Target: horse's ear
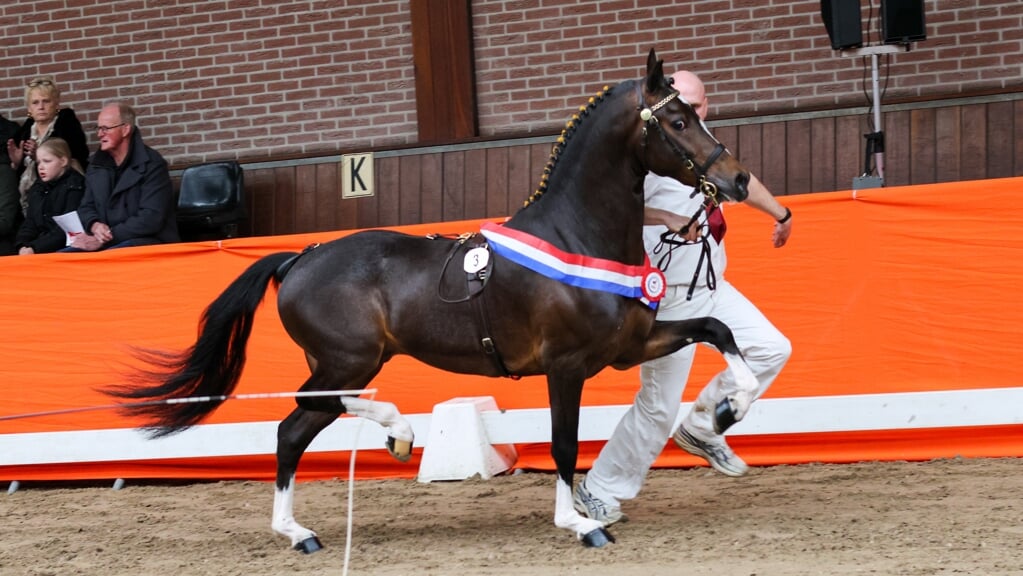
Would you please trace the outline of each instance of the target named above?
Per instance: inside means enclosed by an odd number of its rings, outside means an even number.
[[[658,60],[654,49],[652,47],[648,56],[647,65],[646,88],[648,93],[652,93],[659,89],[664,82],[663,67],[663,60]]]

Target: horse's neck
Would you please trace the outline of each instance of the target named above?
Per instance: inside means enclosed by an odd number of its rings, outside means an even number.
[[[643,216],[642,173],[633,163],[633,156],[624,142],[625,137],[621,130],[610,134],[595,124],[590,130],[579,130],[562,153],[551,175],[547,190],[535,204],[520,211],[512,221],[513,226],[540,237],[566,251],[636,265],[643,261],[642,228]]]

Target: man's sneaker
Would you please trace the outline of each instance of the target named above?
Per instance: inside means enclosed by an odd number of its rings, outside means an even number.
[[[733,452],[723,437],[715,441],[704,441],[690,434],[681,424],[673,435],[673,440],[678,447],[689,453],[706,459],[714,469],[723,474],[734,477],[744,476],[748,470],[747,464]]]
[[[574,508],[581,514],[589,518],[602,522],[605,527],[609,526],[617,522],[624,522],[628,520],[627,516],[621,512],[620,507],[607,504],[594,496],[585,488],[585,477],[576,486],[573,492],[573,498]]]

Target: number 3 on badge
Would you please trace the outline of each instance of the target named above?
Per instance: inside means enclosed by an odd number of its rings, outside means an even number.
[[[475,273],[485,268],[489,261],[489,251],[484,247],[477,247],[468,251],[465,256],[463,265],[465,273]]]

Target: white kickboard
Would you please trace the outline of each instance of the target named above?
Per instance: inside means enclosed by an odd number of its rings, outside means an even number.
[[[511,468],[517,460],[517,452],[513,444],[491,445],[481,417],[482,411],[498,411],[494,397],[481,397],[458,397],[435,405],[431,417],[428,439],[423,452],[417,479],[423,483],[447,480],[464,480],[478,475],[485,480]]]

